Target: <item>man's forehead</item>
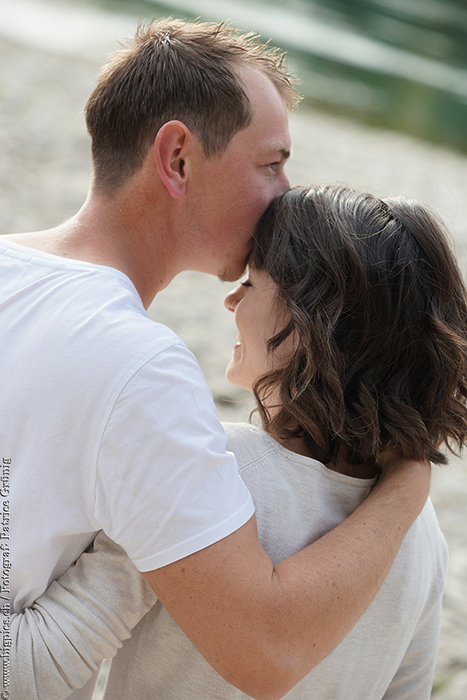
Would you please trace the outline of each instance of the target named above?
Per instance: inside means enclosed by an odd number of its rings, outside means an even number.
[[[244,70],[241,77],[245,88],[246,95],[253,109],[253,114],[263,109],[267,111],[273,110],[279,106],[280,110],[287,114],[288,110],[284,97],[269,76],[259,70],[249,68]]]
[[[231,141],[229,147],[234,149],[239,148],[243,149],[247,148],[249,153],[255,157],[265,158],[266,160],[281,161],[285,161],[289,159],[291,155],[291,138],[286,125],[285,128],[277,128],[265,129],[259,133],[257,129],[252,128],[241,131],[236,134]]]
[[[290,157],[291,141],[288,122],[288,111],[284,100],[277,88],[268,76],[255,69],[247,69],[242,71],[242,77],[252,109],[252,119],[248,126],[235,135],[232,142],[243,143],[257,155],[274,156],[273,160],[286,160]]]

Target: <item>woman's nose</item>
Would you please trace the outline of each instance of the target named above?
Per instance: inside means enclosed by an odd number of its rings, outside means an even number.
[[[224,305],[228,311],[234,312],[236,306],[242,297],[242,292],[243,288],[242,285],[239,285],[226,296],[224,300]]]

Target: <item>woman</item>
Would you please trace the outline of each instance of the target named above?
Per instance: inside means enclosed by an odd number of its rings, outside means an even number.
[[[406,457],[446,463],[441,447],[462,447],[467,435],[466,381],[467,317],[466,295],[461,276],[439,225],[423,206],[401,198],[382,200],[338,186],[294,188],[272,204],[260,222],[246,280],[226,298],[226,307],[234,312],[239,334],[227,372],[228,379],[254,393],[262,428],[244,424],[226,424],[229,448],[235,452],[240,471],[255,500],[260,540],[274,563],[331,530],[361,503],[377,478],[379,463],[396,451]],[[105,697],[133,699],[246,698],[213,671],[158,602],[148,592],[123,552],[100,536],[93,553],[85,555],[37,603],[60,625],[60,632],[42,623],[36,645],[52,637],[58,664],[72,655],[65,643],[80,649],[75,667],[91,668],[105,654],[112,654],[138,617],[151,606],[113,661]],[[286,696],[294,699],[391,698],[418,700],[430,698],[448,553],[430,501],[409,532],[386,580],[372,604],[342,643]],[[83,598],[99,596],[99,616],[92,620]],[[119,600],[122,613],[118,625],[113,614]],[[129,585],[134,597],[128,604]]]

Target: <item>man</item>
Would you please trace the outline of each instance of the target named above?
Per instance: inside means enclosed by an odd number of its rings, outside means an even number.
[[[5,332],[1,373],[4,452],[11,461],[11,506],[15,513],[15,570],[12,586],[14,610],[26,608],[76,559],[101,528],[127,552],[161,601],[218,673],[253,697],[280,697],[339,643],[368,606],[382,581],[407,530],[422,508],[430,485],[427,465],[392,463],[368,499],[346,522],[304,551],[274,567],[259,545],[251,499],[239,478],[198,366],[183,344],[169,330],[150,321],[144,310],[180,270],[198,270],[232,280],[243,272],[255,225],[268,204],[289,186],[283,168],[291,150],[286,111],[297,99],[281,57],[226,27],[169,20],[140,28],[134,41],[115,54],[104,69],[85,111],[92,140],[93,174],[89,195],[82,209],[67,222],[49,231],[7,237],[2,255],[0,308]]]

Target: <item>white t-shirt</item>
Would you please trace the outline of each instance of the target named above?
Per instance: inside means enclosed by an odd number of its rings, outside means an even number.
[[[125,549],[140,571],[149,571],[193,553],[230,534],[250,518],[254,510],[251,498],[239,477],[235,459],[225,451],[225,435],[217,419],[211,395],[193,355],[173,332],[149,318],[130,279],[113,268],[63,259],[4,241],[0,242],[0,318],[1,322],[0,403],[3,460],[9,460],[9,492],[2,502],[11,511],[12,603],[16,612],[31,604],[78,556],[101,528]]]

